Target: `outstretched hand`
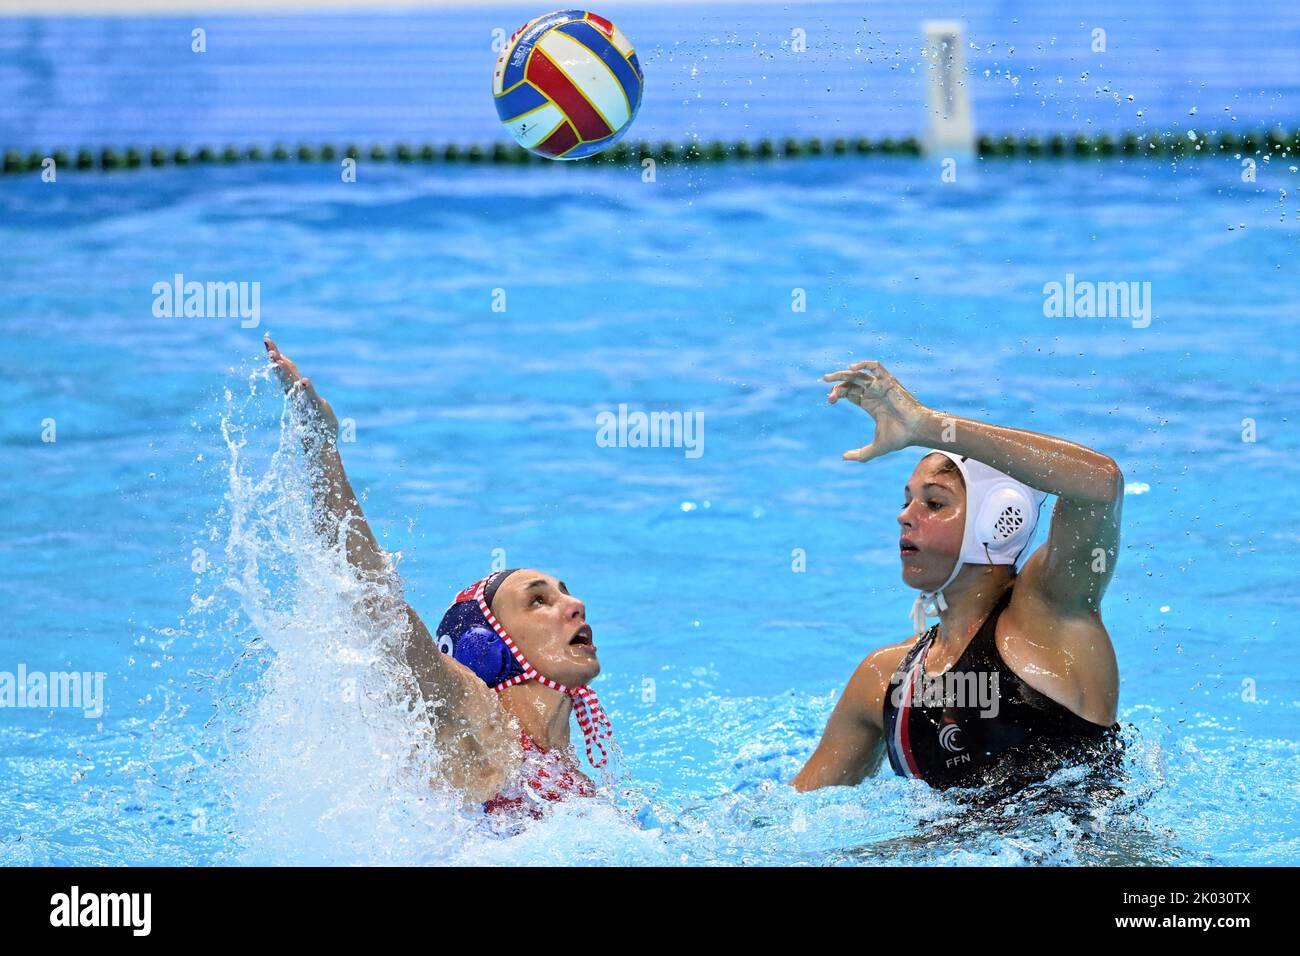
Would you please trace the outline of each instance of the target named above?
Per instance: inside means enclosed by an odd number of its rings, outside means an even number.
[[[281,353],[272,339],[268,336],[264,340],[268,355],[286,392],[293,396],[301,397],[316,424],[333,432],[338,426],[337,419],[329,403],[318,394],[309,379],[301,375],[295,364]]]
[[[922,426],[931,410],[922,404],[877,360],[856,362],[845,369],[823,375],[824,381],[837,383],[827,396],[831,405],[844,398],[866,410],[875,420],[875,439],[868,445],[844,452],[842,457],[846,460],[865,462],[918,443]]]

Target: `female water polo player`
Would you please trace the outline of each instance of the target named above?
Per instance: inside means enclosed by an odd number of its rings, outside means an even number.
[[[834,384],[828,401],[847,399],[874,417],[874,442],[843,456],[863,463],[912,446],[929,447],[908,480],[898,520],[903,581],[919,592],[913,607],[914,636],[870,653],[849,680],[814,753],[792,783],[799,790],[857,783],[880,766],[882,751],[895,772],[941,788],[1031,782],[1068,763],[1117,750],[1118,672],[1114,653],[1100,614],[1100,601],[1112,573],[1119,542],[1123,475],[1112,458],[1059,438],[944,415],[921,404],[878,362],[867,360],[823,377]],[[1030,555],[1017,575],[1014,565],[1032,539],[1045,495],[1058,496],[1046,542]],[[939,621],[927,630],[927,618],[938,615]]]
[[[555,577],[530,568],[498,571],[462,589],[444,615],[434,638],[411,606],[401,601],[397,619],[406,621],[404,656],[432,710],[434,733],[449,781],[489,811],[518,808],[535,813],[541,802],[595,794],[593,783],[578,769],[569,741],[571,716],[577,715],[592,766],[604,766],[611,726],[589,684],[600,672],[592,631],[586,622],[585,606]],[[376,542],[345,473],[336,441],[338,423],[331,407],[268,337],[264,344],[286,390],[303,401],[309,418],[324,440],[311,446],[319,452],[321,510],[330,539],[345,527],[347,559],[367,581],[395,586],[390,563]]]

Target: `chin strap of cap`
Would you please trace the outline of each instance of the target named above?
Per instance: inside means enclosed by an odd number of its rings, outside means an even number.
[[[943,594],[943,590],[952,583],[960,571],[963,562],[959,556],[947,580],[938,588],[932,591],[923,591],[919,593],[914,602],[911,614],[911,619],[917,635],[923,635],[927,629],[927,621],[929,617],[939,616],[940,612],[948,610],[948,606]]]
[[[524,672],[497,684],[493,689],[498,693],[509,687],[530,681],[535,681],[570,698],[579,726],[583,733],[587,758],[593,767],[600,768],[607,764],[608,756],[603,741],[613,739],[612,725],[602,707],[595,692],[587,684],[570,688],[539,673],[528,661],[520,649],[492,612],[485,597],[486,586],[490,578],[486,578],[477,585],[474,597],[485,619],[505,644]]]

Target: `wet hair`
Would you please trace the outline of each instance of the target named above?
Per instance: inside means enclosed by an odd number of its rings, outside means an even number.
[[[959,485],[964,492],[965,488],[965,479],[960,469],[954,461],[946,455],[938,455],[940,462],[938,469],[939,474],[955,476]],[[930,453],[926,458],[935,456],[938,453]]]
[[[516,572],[519,568],[514,568],[498,572],[490,576],[489,581],[485,588],[484,598],[490,609],[492,609],[492,604],[497,591],[506,578]]]

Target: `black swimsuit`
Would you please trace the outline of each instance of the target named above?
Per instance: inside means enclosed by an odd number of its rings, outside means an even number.
[[[940,675],[925,674],[924,659],[939,630],[937,623],[909,650],[892,679],[884,705],[885,744],[891,766],[900,776],[917,777],[938,788],[978,786],[991,783],[1022,785],[1043,778],[1065,765],[1103,754],[1113,755],[1118,747],[1118,723],[1106,728],[1080,717],[1029,686],[1004,663],[995,643],[996,623],[1011,597],[1012,587],[1008,587],[952,669]]]

